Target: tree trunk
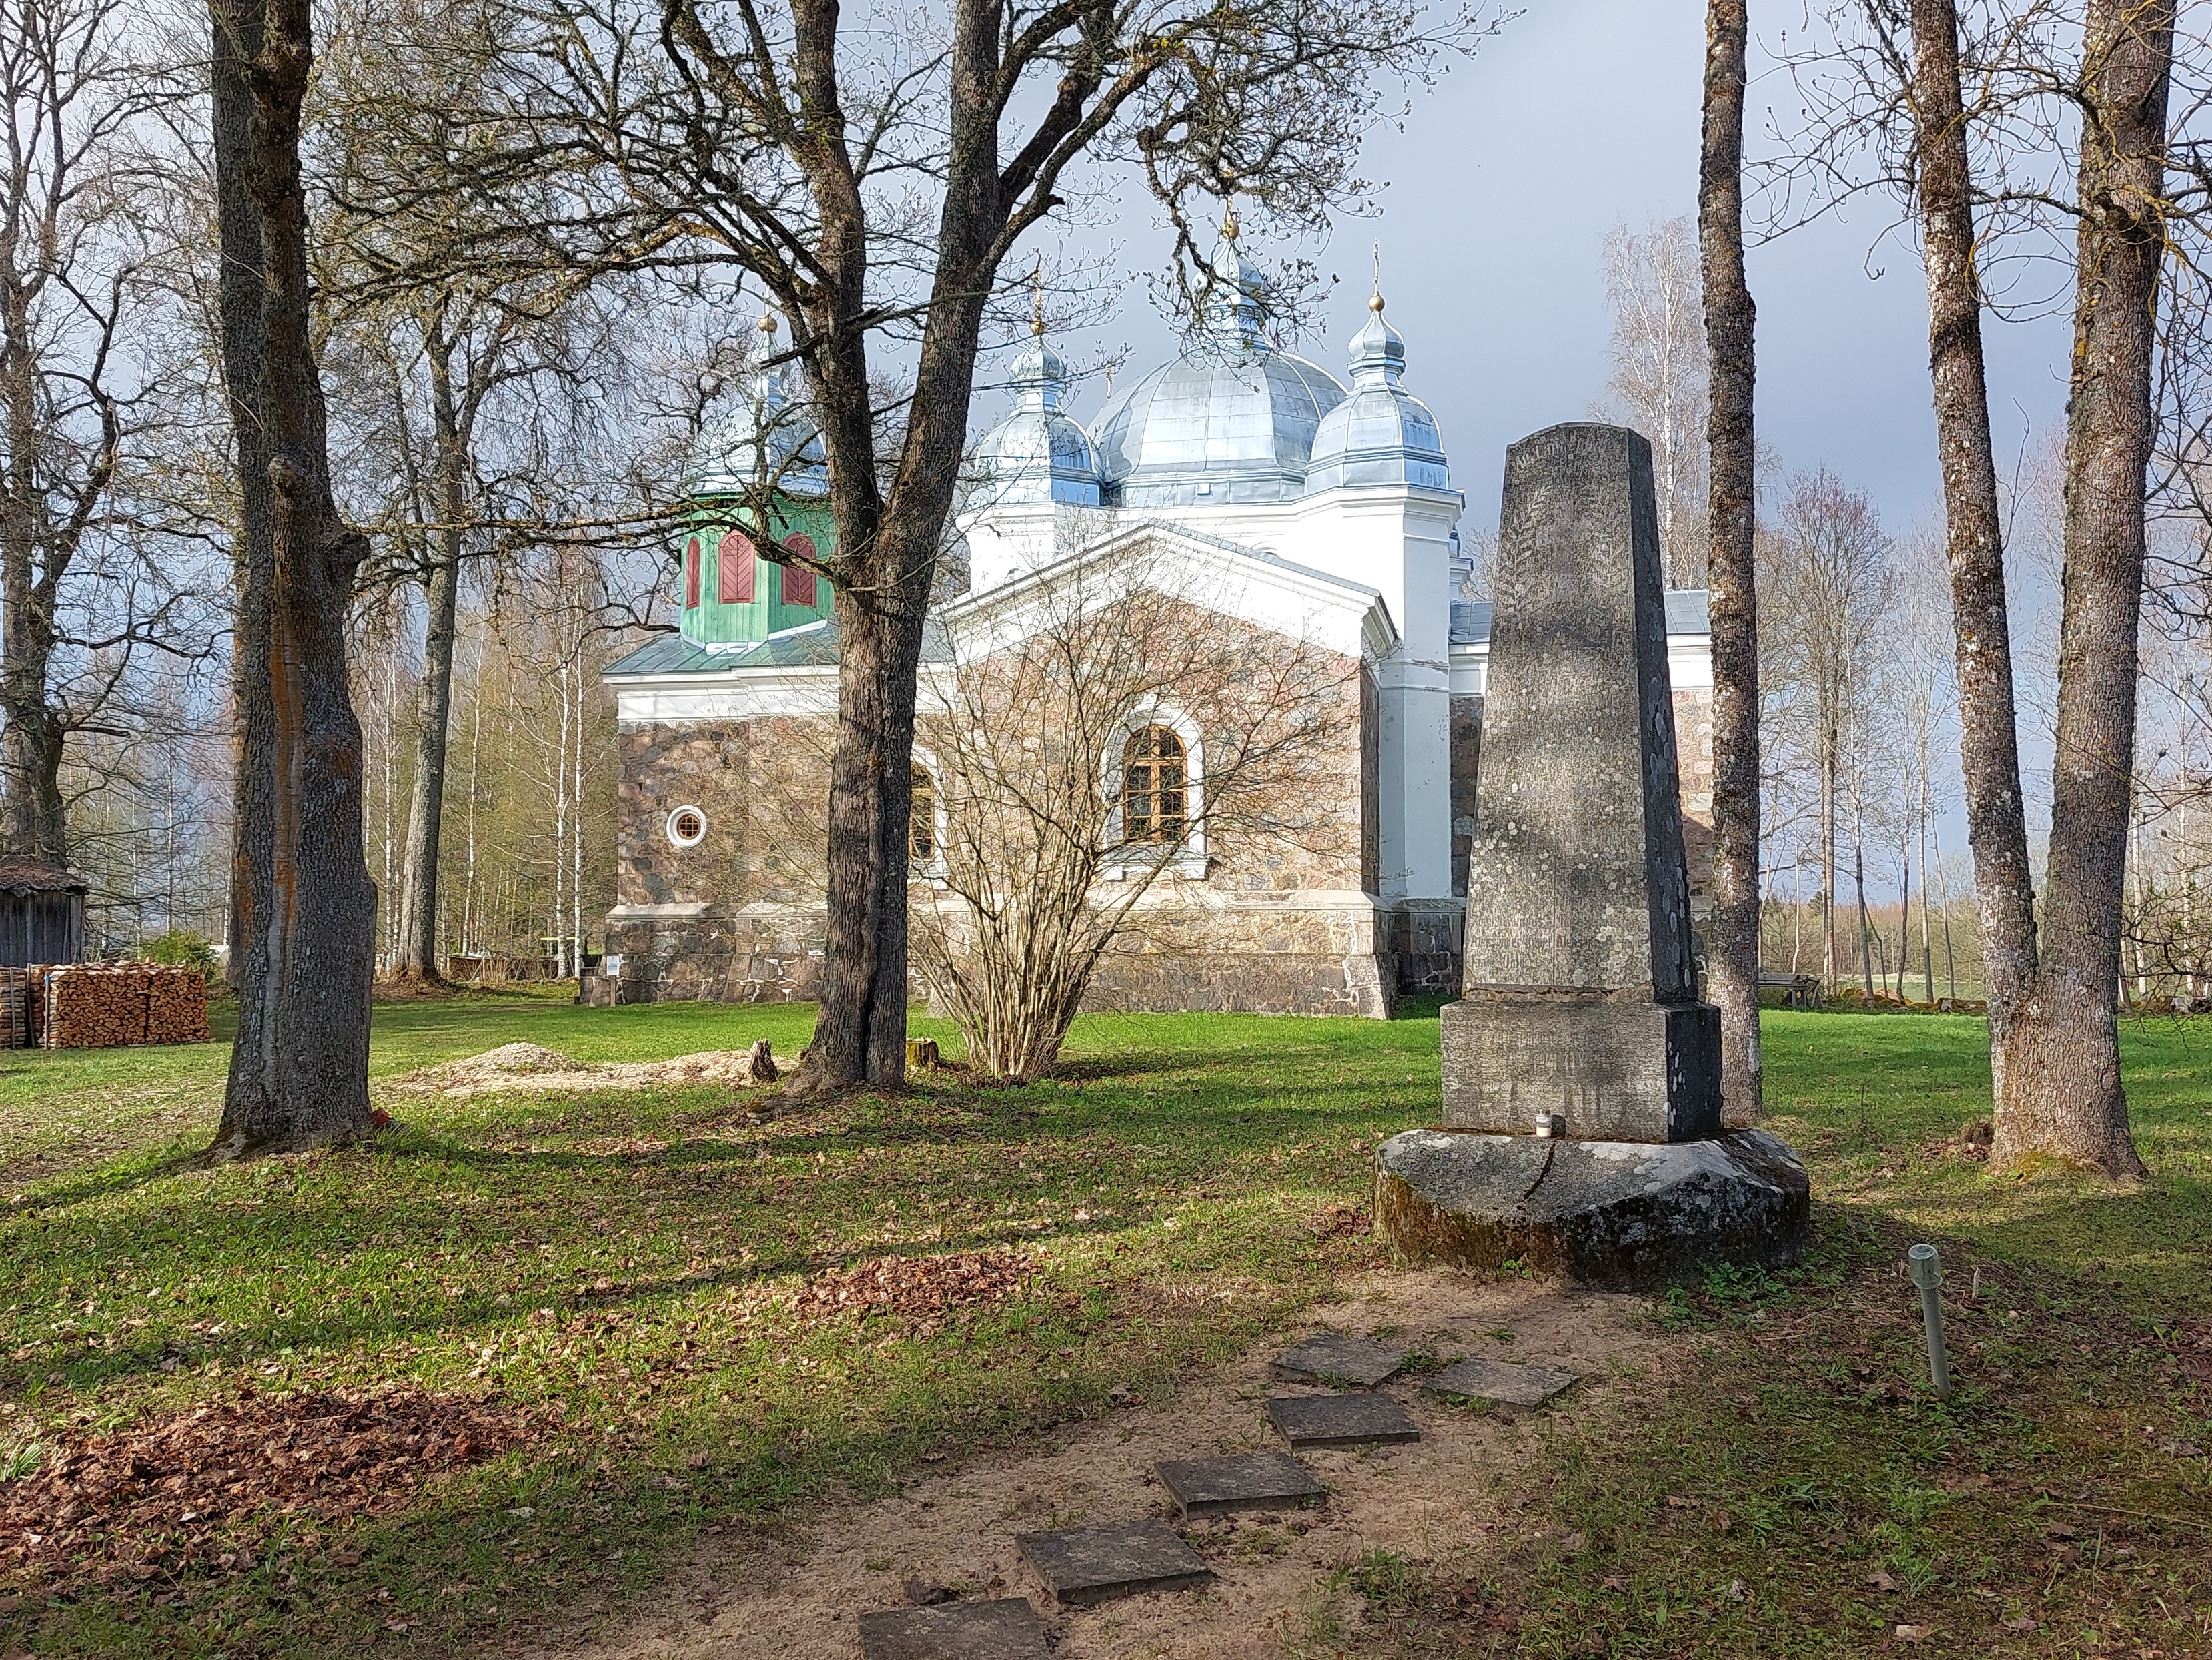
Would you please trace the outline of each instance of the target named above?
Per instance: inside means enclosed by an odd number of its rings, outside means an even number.
[[[1946,510],[1947,558],[1952,593],[1965,795],[1984,960],[1993,1079],[2000,1101],[2004,1097],[2010,1032],[2033,987],[2037,956],[2036,924],[2021,787],[1999,501],[1989,419],[1966,126],[1960,91],[1955,0],[1912,0],[1913,86],[1920,216],[1929,299],[1931,382]]]
[[[419,689],[416,759],[402,873],[399,933],[395,970],[397,977],[439,983],[443,980],[438,950],[439,873],[459,575],[459,548],[441,547],[424,587],[426,611],[423,666]],[[458,543],[458,528],[439,539]]]
[[[876,402],[864,350],[866,252],[860,189],[842,153],[812,168],[830,279],[816,286],[805,319],[821,347],[808,361],[826,451],[843,577],[834,595],[840,638],[839,727],[831,762],[827,873],[828,919],[821,1012],[798,1085],[902,1082],[908,1000],[908,842],[916,684],[927,603],[963,453],[984,304],[994,282],[1007,220],[998,153],[999,9],[988,4],[955,6],[948,53],[951,129],[932,290],[894,487],[886,499],[876,492]],[[825,107],[834,102],[835,5],[811,0],[798,9],[797,82],[803,92],[817,82]]]
[[[1856,770],[1853,783],[1854,842],[1854,869],[1856,903],[1859,922],[1863,993],[1870,1004],[1874,997],[1873,931],[1865,895],[1863,851],[1863,781]]]
[[[367,545],[338,516],[329,485],[325,410],[309,327],[306,209],[298,164],[301,109],[313,58],[308,0],[210,0],[224,376],[232,410],[241,502],[235,561],[238,590],[233,675],[238,739],[233,899],[240,1006],[217,1150],[228,1155],[298,1147],[361,1134],[371,1128],[366,1067],[376,902],[363,857],[361,730],[349,698],[345,621],[350,581]]]
[[[1839,975],[1834,918],[1837,887],[1838,782],[1839,734],[1825,719],[1818,760],[1820,771],[1820,825],[1822,869],[1822,912],[1823,981],[1830,994],[1837,989]]]
[[[903,1078],[907,1000],[907,830],[910,807],[915,688],[921,642],[920,596],[894,611],[883,594],[857,596],[841,585],[834,596],[840,630],[840,721],[831,763],[828,845],[829,910],[821,1012],[809,1055],[810,1068],[823,1083],[895,1082]]]
[[[8,853],[65,865],[68,851],[58,769],[62,733],[48,706],[49,672],[56,632],[56,581],[40,568],[43,489],[37,466],[42,447],[35,326],[27,295],[10,295],[0,325],[0,397],[5,397],[9,470],[0,508],[0,651],[5,652],[0,675],[0,836]]]
[[[2152,380],[2163,241],[2163,156],[2174,23],[2171,0],[2087,0],[2084,28],[2090,109],[2081,142],[2075,344],[2070,374],[2059,678],[2045,921],[2037,986],[2018,1018],[1996,1101],[1992,1161],[2009,1164],[2040,1152],[2124,1179],[2145,1173],[2131,1140],[2119,1068],[2117,1017],[2127,833],[2136,734],[2140,599],[2145,559],[2144,488],[2153,427]]]
[[[1710,544],[1707,575],[1713,674],[1712,909],[1708,992],[1722,1015],[1723,1110],[1731,1121],[1747,1122],[1759,1114],[1764,1088],[1757,984],[1760,952],[1759,795],[1761,775],[1755,581],[1756,459],[1753,417],[1755,308],[1746,276],[1742,233],[1741,141],[1747,80],[1747,9],[1746,0],[1709,0],[1698,199],[1701,262],[1709,362]]]
[[[1900,838],[1900,872],[1899,956],[1894,985],[1895,994],[1900,1004],[1907,1001],[1905,983],[1910,964],[1910,927],[1911,915],[1911,883],[1913,869],[1910,812],[1910,794],[1908,790],[1908,818]]]
[[[1930,863],[1930,813],[1929,793],[1923,790],[1919,803],[1919,837],[1922,879],[1920,941],[1922,948],[1924,1000],[1931,1004],[1936,1000],[1933,988],[1932,949],[1930,906],[1932,897],[1932,866]]]
[[[2132,909],[2131,925],[2124,927],[2129,955],[2132,961],[2135,1000],[2138,1004],[2148,1001],[2150,992],[2147,960],[2142,936],[2144,923],[2147,891],[2142,839],[2142,815],[2140,801],[2130,812],[2127,854],[2127,873]]]
[[[467,496],[467,447],[452,380],[450,345],[434,327],[428,341],[434,432],[437,450],[441,522],[430,543],[432,566],[424,581],[425,629],[413,779],[402,869],[398,937],[393,969],[398,978],[443,982],[438,949],[440,862],[448,755],[453,667]]]

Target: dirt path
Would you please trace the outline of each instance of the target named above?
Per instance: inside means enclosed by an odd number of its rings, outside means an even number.
[[[1402,1378],[1387,1387],[1423,1427],[1421,1443],[1369,1451],[1302,1454],[1332,1489],[1323,1509],[1198,1522],[1186,1531],[1218,1576],[1206,1590],[1128,1598],[1089,1609],[1060,1609],[1013,1544],[1017,1532],[1167,1513],[1170,1505],[1152,1472],[1158,1460],[1280,1446],[1263,1414],[1267,1395],[1297,1391],[1268,1382],[1268,1359],[1287,1344],[1269,1343],[1189,1385],[1165,1406],[1133,1408],[1075,1430],[1058,1450],[989,1454],[920,1480],[897,1497],[825,1517],[807,1548],[690,1572],[673,1580],[661,1605],[632,1619],[623,1635],[563,1651],[569,1660],[713,1660],[772,1654],[779,1660],[856,1660],[860,1614],[900,1604],[908,1580],[950,1585],[966,1596],[1026,1596],[1043,1617],[1060,1660],[1276,1660],[1346,1609],[1333,1608],[1322,1584],[1332,1571],[1378,1548],[1423,1561],[1525,1527],[1514,1506],[1539,1428],[1534,1421],[1449,1405]],[[1585,1378],[1561,1403],[1628,1405],[1659,1387],[1650,1374],[1662,1347],[1632,1299],[1536,1284],[1485,1285],[1455,1274],[1378,1275],[1322,1315],[1328,1329],[1432,1341],[1445,1359],[1468,1354],[1563,1365]]]

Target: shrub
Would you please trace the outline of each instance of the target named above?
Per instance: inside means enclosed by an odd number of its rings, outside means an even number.
[[[189,967],[198,970],[204,977],[213,978],[216,963],[216,946],[203,935],[191,930],[173,930],[143,946],[142,959],[161,964]]]

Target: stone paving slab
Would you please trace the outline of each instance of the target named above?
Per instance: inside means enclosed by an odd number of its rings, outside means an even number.
[[[1294,1457],[1277,1451],[1158,1462],[1158,1475],[1186,1517],[1229,1513],[1238,1511],[1294,1508],[1325,1496],[1326,1487],[1308,1467]]]
[[[862,1660],[1049,1660],[1044,1630],[1030,1602],[1024,1597],[973,1602],[956,1602],[931,1607],[888,1609],[861,1614],[859,1623]]]
[[[1358,1392],[1341,1395],[1274,1397],[1267,1403],[1270,1420],[1295,1450],[1414,1442],[1420,1439],[1420,1431],[1394,1399],[1382,1394]]]
[[[1444,1395],[1484,1400],[1522,1408],[1534,1408],[1577,1382],[1577,1375],[1554,1368],[1478,1359],[1468,1359],[1423,1380],[1425,1389]]]
[[[1347,1384],[1371,1389],[1397,1373],[1405,1361],[1404,1349],[1334,1333],[1322,1333],[1304,1341],[1272,1362],[1272,1373],[1278,1381],[1310,1382]]]
[[[1016,1535],[1016,1545],[1064,1606],[1086,1606],[1136,1592],[1175,1590],[1203,1584],[1213,1577],[1212,1570],[1180,1535],[1163,1522],[1148,1519]]]

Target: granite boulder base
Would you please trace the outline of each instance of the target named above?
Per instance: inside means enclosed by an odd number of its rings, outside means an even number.
[[[1415,1129],[1390,1138],[1378,1147],[1375,1209],[1377,1224],[1407,1259],[1491,1270],[1510,1262],[1594,1284],[1639,1289],[1691,1278],[1712,1263],[1783,1267],[1799,1259],[1809,1224],[1809,1182],[1787,1144],[1764,1130],[1743,1130],[1693,1142],[1584,1141]]]

